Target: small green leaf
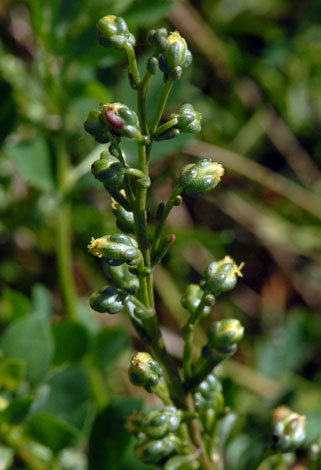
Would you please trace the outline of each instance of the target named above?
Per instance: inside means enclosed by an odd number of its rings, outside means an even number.
[[[30,417],[25,428],[25,432],[33,439],[45,446],[48,447],[56,454],[64,448],[67,447],[71,447],[75,445],[79,439],[80,435],[77,429],[61,420],[47,413],[36,413]]]
[[[54,182],[50,162],[50,157],[48,149],[44,140],[40,137],[36,138],[36,139],[16,145],[8,145],[5,150],[15,163],[22,178],[29,184],[37,189],[48,192],[54,189]]]
[[[33,385],[39,382],[47,371],[51,363],[53,352],[53,343],[48,324],[43,317],[37,314],[34,314],[16,321],[8,326],[5,330],[0,341],[0,346],[3,352],[5,358],[10,358],[23,359],[27,367],[27,378]]]
[[[129,337],[127,332],[119,328],[107,328],[102,330],[96,335],[93,346],[92,352],[95,365],[100,368],[104,368],[109,366],[113,364],[113,363],[121,353],[128,346],[129,342]]]
[[[89,344],[89,336],[85,327],[81,324],[74,321],[66,320],[58,323],[53,330],[53,332],[55,343],[55,351],[54,364],[62,364],[65,362],[78,362],[86,352]]]
[[[0,362],[0,389],[3,388],[10,392],[14,392],[18,387],[24,378],[26,371],[26,365],[23,360],[15,359],[6,359]]]

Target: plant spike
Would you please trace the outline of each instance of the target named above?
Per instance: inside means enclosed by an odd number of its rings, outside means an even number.
[[[152,238],[148,237],[146,199],[150,187],[149,166],[153,142],[171,139],[183,133],[198,133],[201,129],[201,114],[190,104],[182,104],[177,113],[170,114],[168,120],[164,119],[164,112],[169,95],[176,81],[180,79],[184,70],[191,64],[192,56],[185,40],[177,31],[170,33],[164,28],[149,31],[148,42],[152,47],[152,53],[147,62],[144,76],[140,78],[134,49],[135,39],[124,19],[113,15],[107,15],[99,20],[97,26],[97,38],[102,47],[124,49],[128,58],[128,73],[130,85],[137,93],[137,112],[120,103],[104,103],[99,110],[91,110],[83,127],[97,142],[109,146],[92,165],[93,176],[102,184],[112,198],[112,210],[120,233],[93,238],[88,246],[90,252],[107,264],[112,285],[102,287],[91,295],[90,306],[100,313],[116,314],[122,310],[127,314],[137,333],[145,343],[150,352],[139,352],[131,360],[129,376],[132,383],[159,397],[165,408],[144,414],[135,412],[128,420],[127,427],[137,438],[135,452],[142,462],[168,470],[212,470],[216,467],[213,460],[215,452],[215,434],[226,413],[222,386],[213,373],[214,367],[232,355],[243,336],[244,329],[237,319],[224,319],[214,322],[208,330],[208,339],[197,361],[193,361],[193,334],[201,319],[210,314],[218,296],[234,288],[241,274],[242,264],[238,266],[229,256],[209,264],[200,283],[188,285],[181,303],[190,315],[183,330],[184,348],[182,373],[166,349],[154,305],[153,276],[153,265],[160,262],[175,241],[175,234],[164,235],[163,231],[169,212],[182,202],[182,192],[194,198],[217,187],[224,173],[223,165],[207,159],[188,164],[183,168],[167,203],[160,203],[156,212],[156,226]],[[304,439],[304,419],[292,413],[276,424],[274,450],[283,452],[297,447]],[[155,73],[162,73],[164,83],[151,122],[147,121],[146,98],[149,85]],[[127,138],[137,140],[137,167],[131,167],[127,162],[122,147],[122,140]],[[319,455],[315,445],[312,457],[315,462]]]

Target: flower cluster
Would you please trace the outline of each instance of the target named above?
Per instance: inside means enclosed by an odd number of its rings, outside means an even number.
[[[191,197],[198,197],[218,186],[224,173],[223,165],[206,158],[183,167],[167,203],[160,203],[155,212],[156,225],[153,231],[147,229],[146,196],[151,183],[148,172],[148,168],[153,142],[176,138],[181,132],[195,134],[201,131],[201,114],[190,104],[182,104],[176,113],[171,113],[166,121],[163,116],[167,98],[174,84],[191,63],[192,57],[185,40],[177,31],[170,33],[164,28],[149,31],[148,40],[153,52],[147,61],[144,78],[140,78],[134,48],[135,40],[124,19],[108,14],[97,23],[97,39],[102,46],[124,49],[128,57],[130,85],[137,91],[138,113],[121,103],[102,104],[100,111],[90,110],[84,128],[96,141],[108,146],[92,164],[92,174],[103,186],[111,197],[111,206],[119,232],[93,238],[88,246],[89,252],[104,263],[110,279],[110,285],[104,285],[90,296],[90,307],[100,313],[115,314],[122,311],[127,315],[140,339],[148,346],[150,352],[139,352],[132,357],[129,369],[129,382],[157,396],[163,404],[162,408],[142,413],[136,412],[128,418],[127,429],[136,436],[135,454],[144,464],[156,466],[165,470],[208,470],[212,468],[223,468],[223,463],[218,461],[223,455],[219,438],[225,420],[231,421],[232,413],[225,405],[223,387],[216,374],[215,367],[234,354],[244,334],[244,328],[236,317],[211,321],[211,315],[217,297],[233,289],[242,275],[243,262],[239,265],[229,256],[212,262],[206,267],[203,278],[197,283],[189,284],[180,302],[188,313],[186,323],[182,330],[184,343],[182,372],[167,350],[156,315],[153,288],[153,267],[162,260],[175,241],[175,234],[163,234],[164,225],[171,210],[182,203],[184,194]],[[270,451],[290,453],[302,444],[305,438],[305,418],[284,407],[276,409],[272,416],[273,430]],[[163,88],[151,124],[147,120],[145,96],[150,82],[160,69],[164,79]],[[128,164],[122,143],[124,138],[135,139],[138,151],[137,168]],[[196,349],[194,335],[197,325],[206,317],[207,325],[206,341],[201,348]],[[320,462],[320,441],[311,444],[311,462]]]

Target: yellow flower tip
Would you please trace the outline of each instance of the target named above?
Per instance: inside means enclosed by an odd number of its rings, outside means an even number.
[[[239,277],[243,277],[243,275],[241,271],[243,268],[245,264],[244,262],[241,262],[239,266],[237,266],[234,260],[229,256],[225,256],[223,259],[218,262],[218,265],[221,266],[225,264],[232,264],[234,265],[232,271],[230,272],[230,276],[231,276],[235,275]]]
[[[243,273],[241,271],[245,265],[244,261],[243,263],[242,261],[239,266],[236,266],[236,275],[239,277],[243,277]]]
[[[117,102],[113,103],[109,103],[105,104],[102,105],[103,110],[108,111],[118,111],[120,106],[121,106],[121,103]]]
[[[132,359],[132,365],[135,367],[143,366],[143,367],[147,365],[150,359],[150,358],[149,354],[142,352],[138,352]]]
[[[108,16],[104,16],[102,19],[108,22],[115,22],[116,16],[114,15],[106,15]]]
[[[217,163],[216,164],[216,170],[217,176],[220,180],[221,178],[224,174],[224,168],[221,164]]]
[[[171,45],[178,42],[183,42],[187,49],[187,44],[185,40],[180,34],[178,31],[173,31],[175,32],[171,32],[167,38],[169,45]]]
[[[98,238],[96,239],[92,237],[91,240],[90,244],[88,246],[88,250],[95,256],[102,258],[103,254],[102,255],[101,248],[105,246],[106,246],[107,242],[106,238]]]

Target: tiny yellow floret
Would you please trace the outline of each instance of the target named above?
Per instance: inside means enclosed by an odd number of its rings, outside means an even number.
[[[102,258],[103,256],[103,252],[102,254],[101,248],[102,248],[108,245],[108,240],[105,238],[98,238],[96,239],[92,237],[90,244],[88,246],[89,251],[95,256]]]

